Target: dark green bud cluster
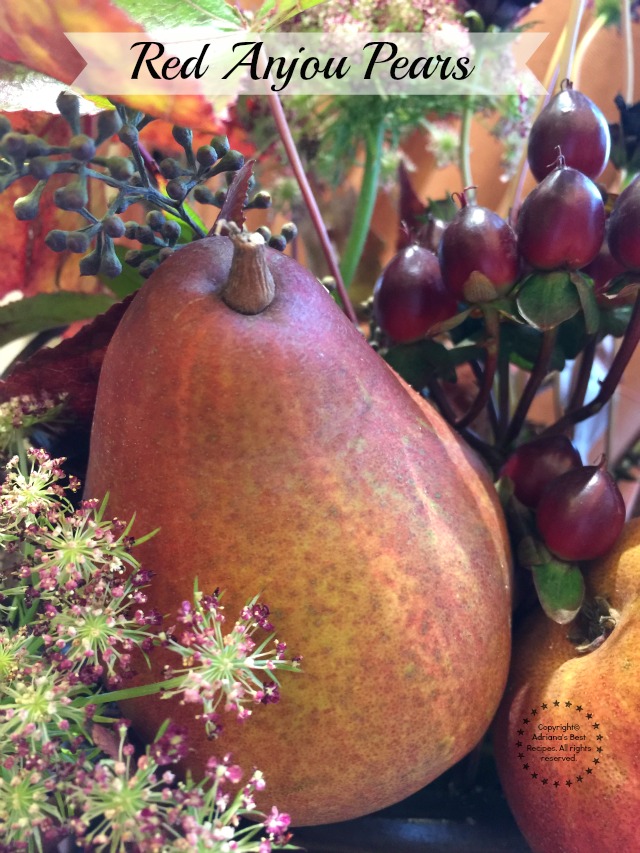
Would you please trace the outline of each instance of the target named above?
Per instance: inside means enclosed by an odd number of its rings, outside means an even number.
[[[293,222],[283,224],[280,235],[274,235],[267,226],[261,226],[256,229],[257,233],[261,234],[265,241],[270,247],[279,251],[283,251],[286,247],[297,235],[297,228]]]
[[[75,213],[85,221],[84,227],[67,231],[56,229],[50,231],[44,242],[55,252],[67,251],[83,255],[80,262],[80,274],[114,276],[121,274],[122,266],[114,241],[125,237],[141,244],[141,249],[127,251],[125,260],[146,277],[180,246],[180,241],[203,237],[207,234],[185,205],[190,196],[200,203],[222,207],[226,198],[226,188],[208,188],[207,182],[218,175],[226,177],[228,184],[244,163],[244,155],[231,149],[226,136],[214,136],[209,143],[193,151],[193,131],[176,125],[172,130],[173,138],[183,150],[183,156],[165,158],[157,165],[141,143],[140,132],[152,118],[120,105],[97,115],[93,136],[83,130],[79,98],[71,92],[62,92],[56,101],[58,109],[70,128],[70,138],[66,145],[52,145],[36,134],[15,132],[7,116],[0,116],[0,192],[21,178],[30,178],[35,182],[14,204],[15,216],[22,221],[33,220],[38,215],[42,197],[51,177],[66,175],[69,181],[53,190],[52,202],[63,211]],[[93,179],[104,183],[117,192],[107,212],[96,215],[91,210],[90,183]],[[125,222],[121,217],[132,204],[141,204],[149,210],[145,223]],[[105,157],[98,152],[102,144],[115,139],[129,151]],[[270,205],[269,193],[257,192],[247,202],[246,207],[264,208]],[[277,247],[286,245],[287,239],[282,235],[270,238]]]

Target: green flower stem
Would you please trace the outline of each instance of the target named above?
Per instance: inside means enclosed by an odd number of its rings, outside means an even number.
[[[473,182],[471,162],[471,153],[470,140],[471,126],[474,113],[473,104],[473,100],[470,96],[465,99],[465,105],[462,114],[459,154],[460,167],[463,189],[473,186]]]
[[[607,15],[601,14],[592,23],[580,41],[576,49],[572,72],[574,88],[580,91],[581,74],[587,52],[596,37],[599,33],[607,24]]]
[[[363,252],[372,219],[378,188],[381,166],[381,154],[386,124],[384,119],[379,119],[378,124],[371,128],[365,140],[365,158],[364,171],[359,195],[354,214],[354,220],[340,264],[340,268],[345,285],[348,288],[352,281]]]
[[[574,60],[578,43],[580,28],[583,17],[587,4],[587,0],[572,0],[571,6],[569,12],[567,27],[567,38],[564,45],[562,56],[560,61],[561,79],[572,79]]]
[[[100,694],[93,694],[89,696],[79,697],[71,703],[77,707],[83,707],[87,705],[99,705],[131,699],[156,694],[169,689],[180,687],[184,682],[184,674],[162,682],[157,682]]]

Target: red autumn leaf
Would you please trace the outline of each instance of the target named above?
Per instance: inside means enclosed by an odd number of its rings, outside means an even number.
[[[249,159],[235,175],[232,182],[229,187],[224,201],[219,214],[210,233],[214,232],[217,224],[222,221],[233,222],[240,228],[244,225],[245,219],[244,206],[247,200],[249,184],[252,178],[255,161]]]
[[[23,362],[17,364],[8,377],[0,383],[0,401],[4,402],[13,397],[24,395],[40,396],[44,394],[56,398],[65,395],[65,415],[74,426],[89,427],[93,417],[99,377],[106,349],[119,322],[135,294],[114,306],[81,329],[74,337],[64,340],[55,347],[42,349]]]
[[[33,0],[27,3],[0,3],[0,58],[46,74],[68,85],[73,82],[85,66],[85,62],[63,33],[68,32],[145,32],[143,28],[118,7],[105,0]],[[117,99],[135,108],[180,125],[212,130],[215,126],[212,104],[201,95],[122,96]]]
[[[399,208],[401,227],[397,242],[397,249],[400,250],[410,243],[411,236],[415,234],[424,223],[425,205],[421,202],[410,181],[408,170],[401,160],[398,169],[398,180],[400,193],[399,202]]]

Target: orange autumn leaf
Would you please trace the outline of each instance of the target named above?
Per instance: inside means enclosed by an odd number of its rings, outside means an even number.
[[[66,37],[64,32],[144,32],[143,28],[116,6],[106,0],[32,0],[27,3],[0,3],[0,58],[46,74],[68,85],[72,83],[83,69],[85,62]],[[212,104],[201,95],[121,96],[116,100],[175,124],[212,131],[216,126]]]

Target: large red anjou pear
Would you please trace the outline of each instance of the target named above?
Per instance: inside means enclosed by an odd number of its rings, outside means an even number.
[[[169,716],[189,727],[194,751],[189,764],[197,778],[209,755],[232,752],[234,763],[263,770],[268,785],[259,805],[278,804],[299,825],[346,820],[398,801],[428,783],[473,748],[488,727],[504,689],[510,651],[510,564],[502,517],[490,482],[444,421],[384,364],[309,271],[246,234],[207,238],[181,249],[152,275],[129,307],[108,349],[100,378],[86,494],[109,495],[109,513],[128,520],[136,512],[134,533],[161,530],[138,550],[144,565],[157,573],[150,589],[150,605],[169,615],[192,594],[195,576],[204,592],[220,587],[230,627],[247,601],[256,594],[268,605],[279,636],[302,660],[302,673],[283,673],[281,702],[258,707],[242,725],[229,713],[220,740],[208,741],[191,705],[153,698],[128,703],[123,709],[146,738]],[[169,657],[153,653],[155,680]]]
[[[494,745],[499,774],[513,814],[534,853],[591,853],[595,851],[635,851],[639,849],[640,775],[640,563],[640,518],[629,522],[612,551],[586,569],[586,583],[593,614],[587,623],[593,630],[584,649],[568,638],[572,626],[554,624],[540,609],[529,616],[514,634],[514,652],[509,684],[494,727]]]

